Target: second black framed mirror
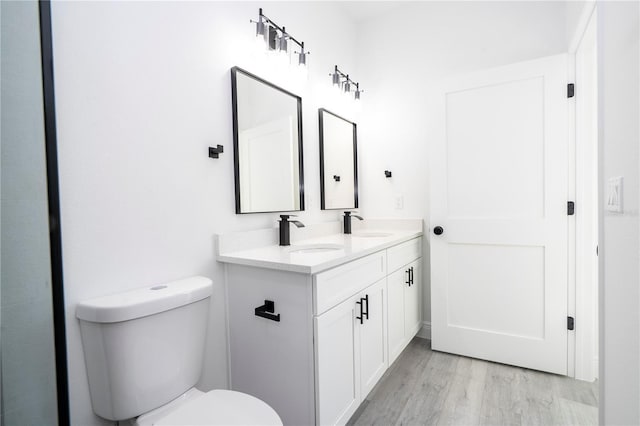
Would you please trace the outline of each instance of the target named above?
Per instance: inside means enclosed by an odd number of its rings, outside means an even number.
[[[318,112],[319,116],[321,205],[321,210],[342,209],[352,209],[358,207],[357,141],[357,124],[323,108],[319,108]]]

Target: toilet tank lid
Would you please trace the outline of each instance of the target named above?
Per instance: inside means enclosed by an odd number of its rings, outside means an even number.
[[[209,278],[198,276],[193,277],[106,296],[95,298],[77,304],[76,313],[77,318],[85,321],[101,323],[110,323],[130,320],[147,316],[172,309],[202,300],[210,296],[212,292],[212,282]]]

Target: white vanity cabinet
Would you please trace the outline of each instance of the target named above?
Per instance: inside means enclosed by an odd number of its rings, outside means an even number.
[[[257,266],[228,262],[226,266],[226,283],[229,349],[229,374],[231,389],[249,393],[265,401],[277,411],[285,425],[326,425],[346,423],[388,368],[391,353],[397,355],[418,330],[420,323],[420,283],[421,237],[416,237],[330,268],[308,273],[281,270],[263,265]],[[254,310],[268,300],[274,302],[274,312],[265,318],[254,314]],[[413,266],[413,285],[404,284],[411,274],[403,272]],[[393,349],[389,338],[392,333],[395,340]]]

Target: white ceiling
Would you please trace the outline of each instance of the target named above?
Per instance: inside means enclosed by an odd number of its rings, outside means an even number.
[[[404,1],[337,1],[336,3],[344,12],[349,18],[355,22],[363,21],[381,16],[407,3]]]

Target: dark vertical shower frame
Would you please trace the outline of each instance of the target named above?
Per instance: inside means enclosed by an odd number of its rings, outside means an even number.
[[[40,0],[39,7],[43,93],[45,141],[48,194],[52,288],[53,317],[55,350],[58,426],[66,426],[70,425],[69,411],[68,380],[66,343],[65,312],[63,278],[59,188],[55,105],[51,19],[51,4],[49,0]]]

